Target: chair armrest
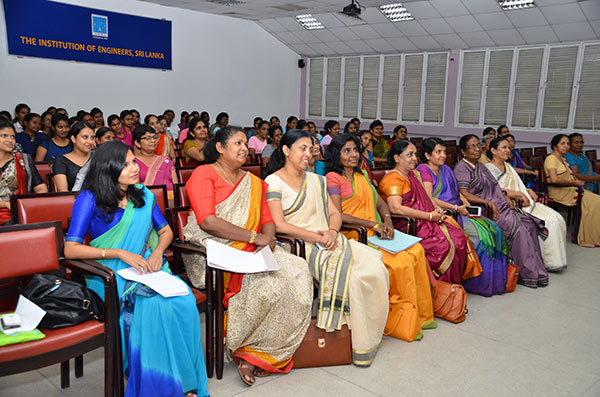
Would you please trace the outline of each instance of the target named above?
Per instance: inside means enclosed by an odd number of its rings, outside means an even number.
[[[358,236],[358,240],[360,243],[367,244],[367,231],[365,227],[358,225],[353,224],[343,223],[341,229],[344,230],[349,231],[353,231],[357,232]]]
[[[451,216],[456,220],[458,221],[458,211],[457,211],[453,209],[444,209],[444,211],[447,215]]]
[[[411,235],[416,236],[417,232],[417,219],[409,217],[392,214],[392,216],[391,214],[392,220],[403,220],[407,222],[407,229],[406,233]]]
[[[276,234],[275,238],[276,238],[277,241],[286,243],[290,245],[290,249],[292,254],[294,255],[298,255],[298,244],[297,239],[294,238],[290,236],[282,234]]]
[[[107,282],[111,282],[115,275],[114,271],[107,267],[96,261],[90,260],[81,260],[65,259],[61,259],[60,264],[73,271],[82,273],[86,273],[90,275],[101,277],[105,283]]]
[[[181,253],[193,253],[197,254],[206,255],[206,250],[205,248],[195,244],[177,239],[177,240],[173,241],[168,248],[169,249],[174,252]]]

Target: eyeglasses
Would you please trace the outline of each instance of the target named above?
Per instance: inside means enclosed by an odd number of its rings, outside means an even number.
[[[151,135],[153,136],[149,136],[141,137],[140,140],[151,141],[158,141],[160,137],[159,135]]]
[[[16,140],[16,139],[15,135],[11,134],[0,134],[0,139],[7,139]]]

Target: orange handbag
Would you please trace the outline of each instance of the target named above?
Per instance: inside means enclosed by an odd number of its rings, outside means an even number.
[[[412,303],[405,300],[401,300],[399,295],[394,295],[390,298],[389,305],[389,310],[388,317],[384,331],[384,335],[388,335],[410,342],[416,339],[421,329],[421,322],[419,316],[417,307]]]
[[[295,352],[293,356],[294,364],[293,368],[304,368],[343,365],[352,364],[351,332],[345,323],[340,330],[329,332],[316,326],[317,321],[316,317],[312,317],[310,325],[301,344]]]
[[[509,262],[507,266],[507,280],[506,287],[504,292],[507,293],[512,292],[515,290],[519,276],[520,268],[511,260],[509,260]]]
[[[433,310],[435,316],[454,323],[459,323],[464,321],[468,311],[466,306],[467,298],[466,292],[462,286],[457,284],[452,284],[444,281],[436,280],[432,290]]]

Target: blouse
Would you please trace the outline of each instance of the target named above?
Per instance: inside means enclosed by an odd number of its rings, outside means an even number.
[[[20,132],[15,135],[16,142],[20,144],[23,153],[34,155],[38,145],[40,145],[43,141],[47,139],[47,135],[41,132],[37,132],[33,139],[28,135],[24,132]]]
[[[55,143],[51,138],[49,138],[42,141],[39,146],[44,147],[47,151],[44,161],[54,161],[58,156],[62,156],[71,152],[72,148],[70,144],[68,144],[65,146],[60,146]]]
[[[75,183],[77,176],[78,172],[80,171],[81,167],[70,160],[63,155],[56,157],[53,167],[53,173],[66,175],[68,184],[68,190],[71,191]]]
[[[255,136],[253,136],[249,139],[248,144],[248,148],[252,148],[255,149],[255,153],[257,154],[261,154],[264,149],[268,144],[267,139],[266,139],[262,142]]]
[[[276,149],[272,145],[268,144],[263,150],[261,154],[263,159],[266,158],[270,158]]]
[[[186,163],[186,165],[190,166],[193,165],[198,165],[199,163],[198,161],[192,158],[188,155],[188,151],[192,148],[194,147],[201,151],[200,147],[196,141],[194,140],[186,140],[183,146],[183,152]]]

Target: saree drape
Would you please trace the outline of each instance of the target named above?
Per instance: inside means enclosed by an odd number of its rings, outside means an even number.
[[[334,250],[323,250],[313,243],[306,243],[308,264],[313,277],[318,287],[318,302],[317,327],[325,329],[339,329],[346,322],[351,330],[353,363],[358,366],[368,366],[372,363],[379,347],[388,314],[388,301],[389,277],[380,252],[339,234],[338,239],[339,246]],[[267,200],[281,200],[285,221],[298,227],[315,232],[329,230],[328,197],[326,178],[313,173],[306,173],[299,193],[294,191],[276,174],[269,175],[265,180],[269,185]]]
[[[225,347],[229,357],[236,359],[240,358],[268,372],[288,373],[293,365],[292,355],[299,346],[310,323],[312,299],[312,279],[306,263],[302,258],[290,254],[280,247],[276,247],[273,253],[280,267],[279,271],[249,274],[225,273],[225,303],[227,307],[227,333]],[[243,228],[261,233],[261,210],[265,193],[263,183],[259,178],[248,172],[238,183],[228,197],[215,205],[215,216]],[[184,230],[186,240],[199,245],[204,245],[207,238],[223,243],[244,251],[255,251],[256,245],[241,241],[234,241],[213,236],[201,229],[195,215],[193,211]],[[192,282],[197,285],[205,270],[205,262],[201,256],[184,256],[185,266]],[[207,189],[193,182],[186,186],[191,193],[196,189]]]
[[[162,185],[166,185],[168,199],[173,200],[174,198],[174,189],[172,173],[174,166],[169,157],[167,156],[157,156],[149,167],[144,163],[142,161],[136,160],[140,168],[140,179],[145,186]]]
[[[484,217],[467,217],[459,214],[459,222],[475,246],[477,255],[483,268],[480,276],[463,281],[464,288],[469,292],[487,296],[503,293],[506,285],[508,244],[501,228],[493,221]],[[463,205],[459,193],[457,181],[451,168],[446,165],[441,166],[437,176],[426,164],[421,164],[417,168],[420,172],[424,181],[432,182],[433,192],[433,197],[453,205]]]
[[[544,262],[547,269],[553,271],[559,271],[567,267],[566,242],[566,223],[563,217],[557,212],[551,208],[541,203],[534,201],[528,192],[526,187],[517,173],[511,165],[507,163],[504,164],[505,168],[504,172],[491,162],[485,165],[491,173],[497,180],[501,188],[520,192],[526,195],[530,201],[530,205],[523,208],[523,211],[543,220],[546,228],[548,229],[548,237],[544,240],[539,237]]]

